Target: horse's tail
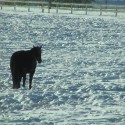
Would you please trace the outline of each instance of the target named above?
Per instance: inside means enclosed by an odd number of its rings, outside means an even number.
[[[14,61],[13,55],[12,54],[10,61],[10,68],[12,76],[13,76],[14,68],[14,64],[15,66]]]
[[[19,76],[18,71],[16,65],[15,57],[16,56],[12,55],[10,61],[10,66],[12,77],[13,85],[13,89],[17,89],[20,88],[20,81],[21,77],[19,80]]]

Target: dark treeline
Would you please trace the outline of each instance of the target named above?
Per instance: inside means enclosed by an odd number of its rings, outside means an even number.
[[[52,2],[57,2],[70,3],[91,3],[96,1],[94,0],[44,0],[42,1],[47,1],[51,3]]]
[[[96,1],[94,0],[4,0],[0,1],[0,3],[7,5],[14,5],[12,4],[21,5],[27,5],[27,2],[28,2],[28,5],[40,5],[40,2],[47,2],[49,4],[50,8],[53,6],[55,6],[55,3],[83,3],[88,4]],[[31,3],[29,3],[29,2],[30,1],[34,3]],[[33,2],[37,2],[39,3],[35,3]],[[26,2],[26,3],[22,3],[25,2]],[[68,4],[67,7],[69,6]],[[18,2],[15,2],[16,1]]]
[[[42,2],[42,1],[47,2],[51,2],[49,3],[53,2],[57,2],[68,3],[91,3],[96,1],[94,0],[9,0],[12,1],[35,1],[33,2],[37,1]]]

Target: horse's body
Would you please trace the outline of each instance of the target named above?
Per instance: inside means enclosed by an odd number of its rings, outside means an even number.
[[[18,51],[14,53],[11,57],[10,64],[11,71],[13,83],[13,89],[17,89],[20,88],[20,83],[23,76],[23,85],[25,88],[26,74],[29,73],[29,89],[31,89],[32,85],[31,87],[32,81],[33,75],[34,75],[37,64],[37,60],[39,64],[40,62],[41,64],[42,59],[41,61],[41,47],[34,47],[30,50],[26,51]]]

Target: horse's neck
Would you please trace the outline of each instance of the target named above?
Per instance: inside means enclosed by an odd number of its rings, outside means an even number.
[[[34,50],[30,49],[32,50],[29,50],[28,52],[31,56],[35,58],[35,54]]]
[[[34,55],[34,53],[35,53],[33,49],[32,49],[28,51],[30,52],[30,54]]]

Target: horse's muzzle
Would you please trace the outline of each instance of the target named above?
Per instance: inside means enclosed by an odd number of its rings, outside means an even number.
[[[38,63],[41,63],[42,61],[43,60],[38,60]]]

